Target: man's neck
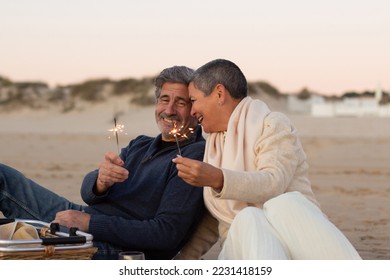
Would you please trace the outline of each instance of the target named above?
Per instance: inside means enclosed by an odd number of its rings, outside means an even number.
[[[174,141],[167,141],[161,140],[161,142],[159,144],[159,150],[162,150],[169,147],[177,145],[176,144],[176,142]]]

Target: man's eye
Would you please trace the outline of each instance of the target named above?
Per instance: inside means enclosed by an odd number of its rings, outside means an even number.
[[[182,100],[181,101],[177,101],[176,104],[177,106],[181,107],[185,107],[187,104],[188,103]]]

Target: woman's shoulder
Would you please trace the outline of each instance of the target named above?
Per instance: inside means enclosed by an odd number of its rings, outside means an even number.
[[[264,120],[264,127],[266,128],[270,128],[279,130],[283,130],[286,129],[291,130],[293,126],[291,121],[284,113],[278,112],[270,112],[266,117]]]
[[[290,119],[284,113],[275,111],[272,111],[267,115],[266,120],[276,122],[280,122],[291,123]]]

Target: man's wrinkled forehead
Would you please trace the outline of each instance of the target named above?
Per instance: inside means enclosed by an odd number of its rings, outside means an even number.
[[[168,83],[164,84],[161,90],[159,98],[163,97],[167,97],[177,99],[189,100],[189,94],[187,85],[183,84],[175,83]]]

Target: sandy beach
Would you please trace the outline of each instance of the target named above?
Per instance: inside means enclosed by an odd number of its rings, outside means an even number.
[[[376,259],[390,259],[390,118],[316,118],[299,115],[289,115],[299,132],[304,149],[306,151],[310,168],[310,179],[315,193],[323,210],[329,218],[350,240],[365,260]],[[79,193],[80,185],[85,173],[96,168],[107,150],[117,151],[116,142],[108,130],[113,127],[111,105],[101,104],[84,111],[63,114],[55,112],[36,112],[26,111],[7,113],[0,112],[0,162],[10,165],[44,186],[76,202],[82,203]],[[123,111],[119,121],[125,125],[125,132],[120,135],[120,143],[122,147],[137,134],[155,135],[158,131],[154,121],[154,107],[127,107],[118,109]],[[215,258],[215,249],[205,257]]]

